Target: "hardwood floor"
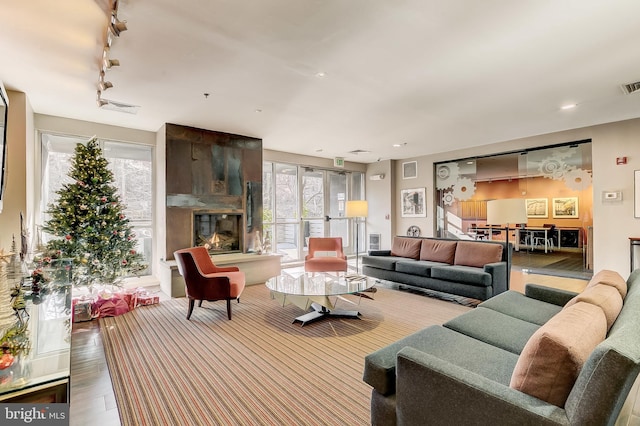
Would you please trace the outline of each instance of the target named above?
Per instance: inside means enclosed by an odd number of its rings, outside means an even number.
[[[121,424],[108,370],[104,354],[98,321],[94,320],[88,322],[74,323],[72,333],[71,355],[70,420],[70,425],[76,425],[81,426],[95,424],[103,426],[116,426]]]
[[[70,426],[80,426],[96,424],[103,426],[112,426],[121,425],[104,353],[98,320],[88,322],[74,323],[72,332],[71,369]],[[523,292],[525,283],[535,283],[575,291],[581,291],[588,282],[584,280],[524,273],[519,271],[513,271],[511,277],[511,289]],[[640,426],[640,382],[636,382],[631,392],[631,396],[616,424],[618,426]],[[160,301],[170,298],[161,293]],[[159,291],[159,288],[150,288],[151,291]]]

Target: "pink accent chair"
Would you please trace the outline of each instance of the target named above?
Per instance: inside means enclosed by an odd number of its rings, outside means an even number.
[[[217,267],[213,262],[206,248],[201,246],[183,249],[174,252],[180,274],[184,277],[186,288],[186,295],[189,299],[189,306],[186,319],[189,320],[194,308],[195,300],[199,301],[198,307],[201,307],[204,300],[210,301],[227,300],[228,319],[231,320],[232,314],[230,301],[236,298],[239,304],[239,298],[245,286],[245,275],[236,267]]]
[[[305,259],[305,272],[318,272],[347,271],[347,257],[343,252],[342,237],[311,237],[308,242],[309,246],[309,252]],[[316,256],[316,252],[335,252],[336,256]]]

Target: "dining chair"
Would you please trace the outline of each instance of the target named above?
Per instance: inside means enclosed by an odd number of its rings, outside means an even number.
[[[545,240],[545,236],[538,236],[534,238],[534,244],[533,242],[534,247],[545,247],[545,243],[548,250],[552,253],[554,246],[554,241],[553,234],[555,231],[555,224],[543,224],[543,228],[547,230],[543,235],[547,235]]]
[[[245,274],[236,267],[217,267],[212,260],[206,248],[201,246],[176,250],[174,254],[180,274],[184,277],[187,297],[189,301],[187,320],[191,317],[196,300],[200,301],[197,306],[201,307],[204,300],[211,301],[226,300],[228,319],[232,318],[231,300],[236,299],[239,304],[241,294],[245,286]]]

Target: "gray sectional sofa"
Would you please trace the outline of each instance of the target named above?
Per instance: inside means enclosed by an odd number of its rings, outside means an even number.
[[[440,326],[429,326],[365,357],[364,381],[372,386],[371,421],[373,425],[600,425],[613,425],[640,370],[640,270],[635,270],[626,281],[616,272],[599,271],[580,294],[528,284],[524,294],[513,291],[505,292]]]
[[[437,238],[398,237],[394,237],[391,250],[370,251],[368,255],[362,257],[363,273],[368,276],[403,284],[481,300],[485,300],[508,290],[511,265],[511,246],[499,241],[490,242]]]

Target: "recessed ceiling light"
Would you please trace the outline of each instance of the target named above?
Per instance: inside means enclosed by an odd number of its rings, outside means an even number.
[[[256,114],[257,113],[261,113],[262,111],[262,109],[255,109]]]
[[[315,76],[319,78],[323,78],[326,77],[326,73],[321,71],[315,74]]]
[[[561,106],[562,111],[563,110],[567,110],[575,108],[578,105],[576,104],[568,104]]]
[[[402,146],[401,144],[396,144],[398,143],[391,145],[395,148],[398,148]]]

